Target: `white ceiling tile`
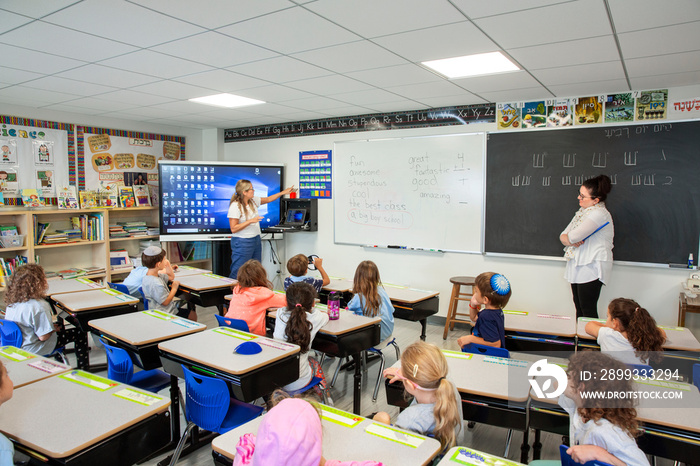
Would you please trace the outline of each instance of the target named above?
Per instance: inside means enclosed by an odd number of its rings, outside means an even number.
[[[517,102],[535,99],[541,99],[555,96],[540,86],[527,89],[521,89],[501,91],[485,92],[480,94],[480,96],[490,102]]]
[[[337,74],[333,75],[292,82],[286,84],[287,86],[314,94],[327,95],[332,95],[340,91],[349,92],[371,89],[374,87],[353,79]]]
[[[25,86],[17,85],[4,88],[0,90],[0,102],[5,96],[15,98],[25,98],[31,102],[44,102],[44,105],[48,105],[66,101],[72,100],[79,96],[59,92],[30,88]]]
[[[31,18],[0,9],[0,35],[6,32],[16,28],[28,24],[34,20]],[[0,6],[4,5],[0,3]]]
[[[99,98],[104,100],[121,102],[135,106],[147,106],[160,104],[173,101],[173,99],[129,90],[122,90],[100,95]]]
[[[425,105],[429,108],[436,108],[454,106],[468,105],[488,103],[486,100],[467,92],[463,94],[452,96],[429,98],[420,99],[420,103]]]
[[[218,29],[217,31],[245,41],[253,42],[283,54],[288,54],[313,49],[320,47],[345,43],[360,40],[359,36],[320,17],[300,7],[288,9]],[[261,31],[275,31],[270,34],[261,34]],[[322,37],[322,41],[318,39]]]
[[[147,50],[142,50],[103,61],[100,64],[111,67],[158,77],[165,79],[169,79],[200,72],[212,70],[211,67],[174,57]]]
[[[150,108],[185,114],[197,114],[206,112],[216,107],[199,103],[187,101],[188,100],[179,100],[152,106]]]
[[[121,101],[111,100],[106,100],[99,97],[88,97],[86,98],[80,98],[64,102],[62,105],[69,105],[76,108],[83,108],[98,111],[101,113],[119,111],[123,111],[138,106],[134,104]]]
[[[232,67],[228,68],[232,71],[256,78],[266,80],[271,84],[278,83],[282,83],[304,79],[308,79],[331,74],[332,72],[290,57],[281,56],[269,59]]]
[[[600,95],[609,93],[626,92],[630,90],[625,79],[618,79],[616,80],[611,80],[579,83],[565,84],[547,87],[558,97],[563,97],[576,96],[580,97],[594,95]]]
[[[175,115],[171,109],[151,107],[141,107],[130,109],[121,113],[127,113],[135,115],[139,115],[144,117],[155,118],[166,118],[174,116],[178,114],[176,112]]]
[[[112,118],[128,120],[137,121],[147,121],[152,117],[145,115],[138,115],[134,113],[124,112],[111,112],[108,116]]]
[[[245,97],[253,98],[269,102],[284,102],[286,101],[300,99],[314,95],[300,90],[281,85],[269,85],[265,86],[242,90],[239,94]]]
[[[81,82],[87,82],[122,88],[146,84],[159,80],[159,78],[142,74],[95,64],[91,64],[72,69],[58,74],[55,76],[72,79]]]
[[[198,97],[202,97],[213,94],[212,90],[175,81],[158,81],[158,82],[132,87],[131,90],[144,93],[180,100],[184,100]]]
[[[8,45],[2,44],[2,36],[0,36],[0,55],[3,65],[13,68],[45,74],[51,74],[74,68],[85,64],[85,62],[34,51]]]
[[[356,72],[346,73],[346,75],[353,78],[377,87],[383,87],[439,81],[445,79],[433,73],[418,65],[412,64],[406,64],[387,67],[378,68]]]
[[[369,38],[451,23],[464,20],[464,16],[448,2],[444,1],[404,0],[358,0],[352,1],[321,0],[304,6],[330,20],[357,33],[365,38]]]
[[[286,101],[285,105],[302,110],[319,111],[323,111],[321,110],[336,108],[345,104],[346,103],[334,99],[318,96],[308,98]]]
[[[489,52],[498,51],[499,47],[470,22],[464,21],[457,23],[418,30],[409,32],[375,38],[374,42],[413,62],[419,62]]]
[[[39,21],[36,21],[21,28],[11,31],[0,36],[0,42],[60,56],[86,61],[97,61],[137,50],[135,47],[72,30]]]
[[[619,40],[623,58],[628,59],[642,57],[691,51],[697,50],[700,39],[700,21],[672,26],[662,27],[640,31],[619,34]]]
[[[332,71],[339,73],[358,71],[394,65],[407,64],[405,60],[368,41],[357,42],[330,47],[294,54],[294,57]]]
[[[10,84],[18,84],[35,79],[42,77],[44,75],[28,71],[4,67],[0,67],[0,80],[5,83]]]
[[[359,106],[344,106],[336,108],[323,110],[324,118],[333,117],[350,117],[358,115],[365,115],[373,113],[373,110],[365,107]]]
[[[203,28],[161,14],[124,1],[102,0],[91,0],[81,2],[44,18],[43,20],[57,25],[91,34],[138,47],[149,47],[203,32]]]
[[[410,99],[419,100],[429,98],[451,96],[460,94],[465,91],[458,86],[447,81],[440,82],[416,84],[410,85],[392,87],[388,87],[387,90]]]
[[[209,29],[213,29],[284,9],[294,6],[286,0],[244,1],[237,2],[233,6],[230,0],[208,0],[204,2],[198,2],[194,8],[190,1],[155,0],[128,0],[134,3],[159,12]]]
[[[504,73],[492,75],[450,80],[453,83],[473,93],[478,93],[497,90],[504,90],[523,88],[531,88],[540,84],[529,74],[523,71],[518,72]]]
[[[177,40],[151,48],[152,50],[173,56],[182,58],[214,67],[221,68],[277,56],[278,54],[260,47],[244,42],[216,32],[208,32]]]
[[[340,101],[359,106],[369,106],[374,103],[382,103],[395,101],[401,98],[403,96],[380,89],[367,90],[354,92],[335,94],[331,94],[330,96]]]
[[[700,3],[696,0],[676,0],[660,3],[656,0],[608,0],[613,17],[617,33],[621,33],[670,25],[700,20]]]
[[[655,76],[649,76],[633,78],[630,78],[633,89],[641,90],[650,89],[665,89],[671,87],[676,87],[696,85],[700,82],[700,71],[691,71],[691,72],[668,74],[663,74]]]
[[[104,93],[114,91],[114,87],[103,86],[98,84],[80,82],[69,79],[52,76],[40,78],[29,82],[24,83],[24,86],[35,89],[41,89],[49,91],[57,91],[69,94],[76,95],[90,96]]]
[[[105,113],[104,110],[71,105],[70,103],[60,103],[56,104],[48,105],[42,108],[50,110],[80,114],[91,115],[99,115]]]
[[[546,86],[553,85],[561,85],[571,83],[579,83],[593,80],[598,81],[616,79],[624,79],[624,71],[620,61],[609,61],[611,62],[593,63],[584,65],[559,67],[537,70],[533,70],[532,74]]]
[[[372,111],[382,113],[387,113],[396,112],[418,110],[422,110],[430,107],[415,101],[405,99],[399,101],[386,103],[374,104],[368,106]]]
[[[299,109],[291,107],[284,105],[267,103],[262,105],[258,105],[247,107],[242,108],[247,109],[249,114],[259,116],[268,116],[296,114],[299,113]]]
[[[33,18],[40,18],[44,16],[63,9],[72,4],[79,3],[77,0],[51,0],[51,2],[19,0],[2,0],[0,7],[4,10],[6,10]]]
[[[549,6],[575,0],[530,0],[526,3],[519,0],[480,1],[466,0],[451,0],[456,7],[471,19],[480,18],[490,16],[499,15],[531,9],[537,9],[544,6]]]
[[[217,70],[204,72],[176,78],[175,81],[182,82],[189,84],[222,92],[229,92],[234,93],[242,89],[247,89],[265,85],[268,83],[263,81],[226,70],[218,69]]]
[[[600,37],[536,46],[513,49],[506,51],[525,68],[531,70],[550,68],[554,65],[559,66],[575,66],[583,64],[620,60],[613,36]]]
[[[560,4],[475,20],[476,24],[500,46],[507,49],[601,36],[613,33],[612,32],[603,0],[588,0]]]
[[[640,58],[626,60],[626,66],[628,74],[631,78],[636,77],[653,76],[661,74],[667,74],[670,69],[674,72],[683,72],[696,71],[700,70],[700,51],[689,52],[659,56]]]

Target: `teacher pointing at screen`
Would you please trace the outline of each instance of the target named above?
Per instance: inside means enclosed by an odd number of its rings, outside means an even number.
[[[262,251],[260,222],[264,217],[258,215],[258,207],[276,200],[285,195],[294,191],[294,185],[276,194],[263,198],[255,196],[253,185],[249,180],[242,179],[238,181],[235,187],[235,192],[231,198],[228,213],[230,228],[232,233],[231,246],[232,251],[230,277],[235,279],[239,268],[248,260],[253,259],[261,261]]]
[[[598,318],[597,303],[603,283],[607,285],[612,268],[612,255],[614,231],[612,218],[605,205],[606,196],[611,190],[611,180],[606,174],[585,180],[579,190],[578,200],[580,208],[564,231],[560,234],[560,241],[565,247],[566,268],[565,277],[571,286],[577,317]]]

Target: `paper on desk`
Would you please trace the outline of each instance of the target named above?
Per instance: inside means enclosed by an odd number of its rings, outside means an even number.
[[[58,376],[57,377],[97,390],[104,391],[120,384],[111,380],[80,370],[75,370],[68,373]]]
[[[78,282],[84,284],[92,288],[100,288],[101,286],[97,283],[92,281],[92,280],[85,278],[79,278],[75,280]]]
[[[217,327],[212,330],[213,332],[225,335],[231,337],[246,341],[252,340],[258,337],[252,335],[233,329],[229,327]]]
[[[60,364],[51,361],[39,359],[26,365],[37,369],[44,372],[51,374],[64,370],[68,369],[70,367]]]
[[[416,448],[422,444],[425,440],[423,437],[398,430],[384,424],[380,424],[373,422],[368,426],[366,427],[365,431],[370,434],[414,448]]]
[[[472,358],[472,354],[470,353],[466,353],[447,350],[442,350],[443,354],[447,357],[458,359],[461,359],[468,360]]]
[[[125,388],[112,394],[115,395],[114,396],[137,403],[146,406],[150,406],[162,400],[164,398],[141,392],[129,388]]]
[[[236,281],[237,280],[227,277],[221,276],[217,274],[211,273],[206,273],[202,275],[204,276],[217,279],[228,283],[232,283]]]
[[[511,466],[520,465],[521,463],[514,462],[509,460],[493,456],[480,452],[466,448],[460,448],[455,451],[452,457],[449,458],[451,462],[459,464],[478,466]]]
[[[9,359],[13,361],[23,361],[29,359],[35,358],[36,356],[30,353],[15,347],[9,346],[5,346],[0,349],[0,355]]]
[[[356,426],[363,421],[363,417],[327,406],[323,405],[321,408],[321,415],[322,419],[337,424],[347,427],[352,428]]]
[[[528,361],[509,359],[491,356],[485,356],[483,360],[484,362],[493,363],[512,366],[519,367],[527,367]]]

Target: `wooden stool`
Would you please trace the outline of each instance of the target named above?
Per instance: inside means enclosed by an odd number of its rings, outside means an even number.
[[[463,276],[449,278],[453,285],[443,337],[445,341],[449,330],[453,330],[455,322],[467,323],[471,324],[468,313],[458,313],[457,310],[459,301],[470,301],[473,295],[473,291],[475,284],[475,277]],[[464,293],[461,289],[462,286],[469,287],[469,291]],[[467,317],[467,320],[457,318],[458,316]]]
[[[693,298],[689,298],[684,292],[681,292],[679,298],[679,308],[678,325],[684,328],[685,324],[685,318],[686,312],[691,313],[700,313],[700,297]]]

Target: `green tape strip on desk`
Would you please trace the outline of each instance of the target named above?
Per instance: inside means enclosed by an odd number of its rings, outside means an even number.
[[[662,329],[669,330],[680,331],[684,331],[685,327],[681,327],[665,326],[659,325],[658,327]]]
[[[449,459],[450,461],[458,464],[479,466],[488,465],[518,466],[522,464],[502,458],[493,456],[466,448],[458,448],[455,452]]]
[[[325,420],[346,427],[353,428],[363,421],[363,417],[327,406],[323,405],[321,408],[321,417]]]
[[[105,391],[120,384],[116,382],[81,370],[75,370],[68,373],[57,376],[62,379],[88,387],[100,391]]]
[[[162,397],[154,396],[153,394],[140,392],[131,388],[125,388],[121,390],[113,393],[113,396],[123,399],[145,406],[150,406],[162,400]]]
[[[211,331],[217,333],[231,337],[247,341],[257,338],[257,336],[251,335],[244,332],[233,329],[229,327],[216,327]]]
[[[527,361],[519,360],[503,358],[492,356],[484,356],[483,362],[485,362],[498,364],[519,367],[526,367],[530,363]]]
[[[0,355],[6,358],[16,362],[23,361],[29,359],[37,357],[33,354],[12,346],[5,346],[0,349]]]
[[[583,322],[589,322],[593,321],[598,322],[606,322],[606,320],[604,319],[592,318],[580,317],[579,320]]]
[[[373,422],[365,428],[365,432],[378,437],[404,445],[412,448],[416,448],[422,444],[425,440],[425,438],[420,436],[401,431],[384,424],[380,424]]]
[[[167,313],[162,311],[156,310],[145,310],[147,311],[142,311],[142,313],[162,320],[171,320],[175,318],[175,315]]]
[[[101,289],[101,291],[112,296],[121,301],[126,301],[133,300],[136,298],[131,297],[112,289]]]
[[[79,278],[75,280],[80,283],[84,284],[92,288],[101,288],[101,286],[95,282],[89,279],[85,278]]]
[[[503,310],[504,315],[505,314],[518,315],[528,315],[528,312],[526,311],[521,311],[507,310]]]
[[[217,279],[229,283],[233,283],[235,280],[231,278],[212,273],[204,273],[206,274],[201,274],[204,276]]]
[[[441,350],[445,357],[448,357],[458,359],[468,360],[472,358],[473,354],[469,353],[459,352],[447,350]]]

